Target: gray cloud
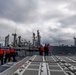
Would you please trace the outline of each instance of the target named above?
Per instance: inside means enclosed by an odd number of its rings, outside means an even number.
[[[28,40],[32,38],[32,33],[37,31],[39,29],[41,33],[42,39],[42,43],[50,43],[54,45],[58,45],[59,36],[61,39],[61,44],[67,44],[71,45],[72,44],[73,46],[73,36],[75,36],[76,30],[75,31],[76,25],[75,27],[76,21],[75,22],[76,18],[76,10],[75,6],[76,8],[75,2],[76,4],[75,0],[5,0],[7,1],[3,0],[0,0],[0,32],[3,32],[1,33],[0,33],[1,37],[5,38],[4,37],[8,34],[11,34],[15,32],[15,29],[18,34],[18,35],[22,35],[22,37],[28,39]]]
[[[69,27],[67,26],[71,27],[69,26],[76,24],[76,15],[75,15],[73,16],[72,16],[68,18],[64,19],[60,21],[63,25],[65,27]]]
[[[0,16],[1,16],[1,18],[6,18],[6,19],[10,19],[16,22],[31,22],[31,21],[35,21],[36,20],[35,16],[38,16],[36,15],[36,8],[37,8],[37,6],[36,3],[35,3],[36,1],[35,0],[21,0],[24,2],[20,3],[21,1],[20,0],[18,1],[18,0],[17,1],[16,0],[7,0],[7,1],[3,0],[0,2],[0,8],[1,10],[0,10]],[[34,14],[32,15],[32,14]],[[32,19],[32,18],[34,18]],[[20,2],[19,1],[20,1]]]

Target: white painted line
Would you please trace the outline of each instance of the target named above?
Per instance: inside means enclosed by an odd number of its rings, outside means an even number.
[[[9,68],[2,72],[1,73],[1,74],[9,70],[14,66],[22,61],[26,59],[25,57],[24,59],[23,59],[20,61],[16,63]]]
[[[43,55],[43,62],[45,62],[45,59]]]
[[[38,75],[41,75],[41,70],[42,68],[41,63],[40,63]]]
[[[64,73],[66,75],[67,75],[67,74],[59,64],[57,62],[58,65]],[[57,61],[53,58],[55,57],[52,57],[54,61]]]
[[[25,58],[20,61],[16,63],[9,68],[2,72],[1,73],[1,74],[9,70],[17,64],[25,60],[27,58]],[[24,63],[28,63],[28,59],[27,61]],[[33,55],[30,59],[34,57]]]
[[[51,75],[50,72],[49,66],[47,62],[47,65],[48,75]]]
[[[18,75],[22,75],[24,72],[28,67],[31,63],[27,63],[29,64],[23,69],[20,69],[20,68],[14,72],[14,74],[18,73]],[[19,71],[22,70],[21,72]],[[11,73],[11,75],[12,75],[12,74]]]
[[[45,57],[45,61],[49,61],[47,59],[47,56],[43,56]]]
[[[24,66],[24,69],[19,69],[23,66],[25,65],[23,65],[18,69],[14,72],[14,74],[17,73],[20,75],[22,75],[27,69],[31,63],[32,62],[28,62],[28,64],[25,68]],[[32,57],[29,59],[34,60],[36,58],[36,55]],[[23,70],[20,72],[18,71]],[[26,63],[25,62],[25,64],[26,64]]]
[[[37,55],[33,55],[35,56],[31,59],[34,60],[35,59]]]
[[[73,62],[76,62],[76,61],[73,60],[67,57],[64,58],[68,58],[66,59],[70,60]]]
[[[31,63],[30,61],[27,66],[25,68],[19,75],[22,75],[27,69]],[[30,59],[34,60],[36,57],[36,55],[31,58]]]
[[[31,61],[25,68],[23,71],[23,73],[22,71],[20,75],[22,75],[24,72],[28,67],[31,63]]]
[[[42,63],[42,67],[43,65],[42,70],[44,72],[41,72],[41,75],[47,75],[47,72],[46,63]]]

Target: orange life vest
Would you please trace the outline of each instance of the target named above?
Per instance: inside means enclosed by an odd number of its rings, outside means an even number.
[[[6,51],[6,54],[10,54],[10,50],[8,48]]]
[[[44,47],[42,45],[40,48],[40,51],[44,51]]]
[[[10,49],[12,50],[10,51],[14,53],[16,51],[14,49]]]
[[[3,54],[4,53],[3,49],[0,49],[0,54]]]
[[[47,46],[47,50],[51,49],[50,48],[50,46]]]

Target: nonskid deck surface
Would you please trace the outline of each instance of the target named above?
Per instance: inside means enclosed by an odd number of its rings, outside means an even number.
[[[8,61],[7,63],[2,65],[2,67],[0,64],[0,73],[9,68],[24,58],[25,57],[16,57],[17,62],[16,60],[16,62],[12,62],[12,59],[9,63]],[[1,65],[1,61],[0,63]]]
[[[3,67],[0,66],[1,67],[0,70],[2,68],[6,70],[0,72],[0,75],[66,75],[70,74],[71,75],[75,75],[76,71],[76,59],[75,61],[76,57],[74,56],[44,56],[34,55],[32,56],[28,56],[18,62],[12,63],[14,62],[11,62],[7,64],[3,65]]]

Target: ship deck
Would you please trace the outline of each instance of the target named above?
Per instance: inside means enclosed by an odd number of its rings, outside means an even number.
[[[34,55],[32,56],[27,56],[24,58],[16,62],[10,62],[5,64],[1,66],[0,67],[0,75],[76,75],[76,56],[75,55],[73,56],[60,56],[62,55],[58,56],[60,55],[45,56]]]

